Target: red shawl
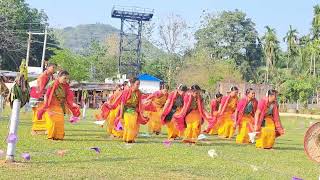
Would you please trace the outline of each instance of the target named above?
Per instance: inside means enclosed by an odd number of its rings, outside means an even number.
[[[149,111],[156,112],[157,110],[156,106],[152,103],[152,101],[149,102],[144,104],[143,103],[143,108],[145,111]],[[146,101],[151,100],[155,98],[161,97],[164,94],[160,91],[161,90],[157,91],[151,94],[146,98],[145,99]]]
[[[225,111],[229,101],[231,97],[230,95],[228,96],[224,96],[221,100],[221,106],[222,108],[219,114],[220,115],[222,115]]]
[[[122,95],[121,91],[120,93],[114,94],[111,96],[109,101],[104,103],[101,107],[101,117],[104,119],[106,119],[108,116],[111,110],[116,109],[120,104],[122,96]]]
[[[190,108],[192,101],[192,99],[193,97],[191,92],[187,92],[184,97],[183,100],[184,100],[184,104],[182,109],[179,113],[174,115],[174,119],[175,119],[177,123],[177,127],[179,131],[183,130],[185,127],[185,125],[184,120]],[[203,119],[207,119],[208,120],[212,119],[209,115],[208,117],[208,113],[205,112],[202,101],[202,99],[199,94],[196,98],[197,98],[197,104],[198,110],[200,114],[200,115]]]
[[[69,84],[65,83],[67,84],[61,84],[65,94],[65,103],[66,107],[70,110],[73,115],[74,116],[79,117],[80,115],[80,107],[77,105],[73,103],[74,95],[70,88]],[[46,98],[44,107],[38,110],[38,115],[37,113],[38,119],[42,119],[42,117],[44,113],[49,107],[51,104],[54,93],[56,91],[60,84],[58,80],[55,80],[51,86],[47,89],[46,95],[47,99]]]
[[[258,104],[258,109],[261,111],[257,124],[256,124],[258,129],[260,129],[263,121],[265,117],[268,110],[268,98],[266,97],[262,99],[261,99]],[[273,112],[273,120],[275,125],[276,131],[276,135],[277,137],[282,135],[284,134],[284,130],[280,121],[279,115],[278,106],[277,102],[274,103]]]
[[[47,83],[48,85],[48,81],[51,79],[52,75],[48,75],[47,71],[46,71],[40,75],[37,79],[37,87],[32,87],[30,91],[30,97],[38,99],[42,97],[43,97],[44,94],[46,89],[45,90]]]
[[[213,118],[209,119],[208,120],[208,126],[206,132],[209,132],[214,126],[217,120],[217,115],[214,115],[214,111],[215,113],[218,105],[219,107],[220,102],[219,104],[216,99],[213,99],[210,104],[211,112],[211,117]]]
[[[125,89],[122,93],[121,98],[121,102],[119,111],[115,120],[115,123],[113,124],[117,125],[120,120],[123,116],[124,110],[124,106],[129,99],[131,98],[133,91],[131,88],[129,89]],[[139,104],[138,102],[138,108],[137,106],[136,111],[138,114],[138,118],[137,123],[145,125],[148,121],[148,119],[143,116],[143,112],[142,97],[141,97],[142,95],[140,91],[138,89],[137,93],[138,97]]]
[[[161,115],[161,120],[162,124],[165,124],[166,123],[165,120],[166,117],[170,112],[173,106],[178,94],[178,91],[174,91],[170,93],[169,94],[169,95],[165,104],[163,108],[163,111]]]
[[[236,121],[238,125],[239,124],[240,124],[244,114],[245,113],[245,109],[247,105],[249,102],[247,97],[245,97],[238,101],[237,105],[237,109],[238,113]],[[254,115],[257,109],[257,105],[258,103],[256,99],[252,99],[253,107],[252,117],[254,117]]]

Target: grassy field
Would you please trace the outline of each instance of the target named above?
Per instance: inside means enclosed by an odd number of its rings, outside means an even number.
[[[103,129],[92,123],[92,118],[75,125],[66,122],[66,133],[65,140],[58,142],[47,140],[45,136],[31,136],[30,132],[31,126],[31,118],[30,113],[21,113],[17,149],[17,160],[23,162],[10,165],[0,162],[0,179],[290,179],[294,176],[306,179],[318,179],[320,172],[319,165],[309,160],[304,153],[303,146],[303,137],[306,129],[314,119],[281,118],[286,129],[286,135],[277,140],[274,150],[258,150],[252,145],[237,145],[234,140],[223,140],[214,136],[209,138],[209,142],[201,142],[194,146],[186,145],[179,142],[174,142],[171,147],[167,148],[162,143],[165,138],[166,128],[162,129],[164,135],[148,137],[139,137],[136,144],[129,146],[120,141],[108,137]],[[6,146],[5,140],[7,133],[8,118],[0,121],[0,149],[5,150]],[[31,154],[31,161],[24,162],[20,156],[24,151]],[[212,149],[216,150],[218,156],[214,158],[208,157],[208,151]],[[65,157],[57,156],[57,150],[66,150]],[[101,153],[97,154],[89,147],[101,147]],[[145,132],[145,127],[140,129]]]

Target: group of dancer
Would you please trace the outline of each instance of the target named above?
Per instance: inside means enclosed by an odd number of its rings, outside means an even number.
[[[198,85],[194,85],[189,88],[184,85],[179,85],[173,92],[168,92],[168,86],[145,97],[139,90],[140,81],[136,78],[132,78],[129,85],[118,86],[116,90],[109,100],[102,105],[101,110],[101,116],[107,123],[107,133],[112,136],[121,138],[127,143],[134,143],[138,134],[140,126],[147,124],[149,132],[157,135],[161,133],[162,126],[167,126],[167,136],[168,140],[181,140],[185,143],[196,143],[200,134],[204,133],[230,139],[234,136],[237,128],[236,143],[243,144],[250,143],[249,138],[249,133],[253,133],[257,134],[256,145],[257,148],[269,149],[273,147],[276,137],[283,135],[284,131],[280,121],[277,100],[277,90],[268,90],[267,95],[258,102],[255,97],[255,92],[252,88],[247,89],[243,98],[239,100],[239,92],[237,87],[232,87],[228,95],[224,96],[218,92],[210,104],[210,112],[206,111],[201,94],[201,89]],[[202,127],[206,120],[207,128],[202,131]]]
[[[56,64],[48,64],[46,69],[37,79],[37,86],[31,87],[30,96],[30,105],[32,106],[33,116],[32,135],[43,134],[47,134],[48,139],[57,140],[63,140],[65,135],[64,128],[64,118],[65,114],[70,113],[75,117],[80,117],[80,107],[73,102],[74,98],[74,93],[70,90],[69,83],[69,73],[63,70],[58,72],[56,77],[54,77],[55,70],[57,66]]]
[[[161,134],[162,126],[166,126],[167,130],[167,137],[169,141],[180,140],[184,143],[188,143],[192,144],[196,143],[200,134],[218,135],[219,137],[231,139],[235,135],[238,128],[236,143],[243,144],[249,143],[249,133],[256,133],[257,137],[256,144],[256,148],[264,148],[268,149],[273,147],[276,137],[284,134],[284,130],[280,121],[277,100],[277,90],[269,90],[265,98],[263,98],[258,102],[255,97],[255,93],[253,89],[247,89],[244,97],[239,99],[238,87],[232,87],[226,96],[217,93],[210,104],[210,112],[206,111],[202,96],[202,90],[198,85],[194,85],[189,88],[184,85],[179,85],[174,91],[170,92],[168,86],[164,86],[161,90],[155,92],[149,95],[145,95],[139,90],[140,82],[138,78],[132,78],[129,83],[117,86],[116,89],[106,102],[102,105],[100,117],[105,120],[108,134],[115,137],[122,138],[125,143],[135,143],[141,125],[148,125],[149,132],[157,135]],[[69,74],[67,71],[60,71],[55,78],[54,75],[56,64],[48,64],[47,69],[37,78],[37,86],[31,88],[30,95],[31,97],[30,102],[33,112],[33,118],[32,135],[47,133],[48,139],[57,140],[62,140],[64,137],[64,114],[71,113],[73,117],[80,117],[80,107],[73,102],[74,94],[70,89],[68,82]],[[207,124],[206,129],[202,130],[203,124]]]

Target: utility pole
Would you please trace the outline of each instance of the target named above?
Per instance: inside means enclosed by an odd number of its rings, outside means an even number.
[[[47,30],[47,26],[45,27],[44,40],[43,50],[41,64],[41,69],[43,69],[44,65],[45,54],[46,50],[47,36],[48,35]]]
[[[30,30],[29,29],[28,36],[29,34],[28,41],[27,50],[26,61],[26,65],[28,68],[29,60],[30,51],[31,43],[31,38],[32,34]]]

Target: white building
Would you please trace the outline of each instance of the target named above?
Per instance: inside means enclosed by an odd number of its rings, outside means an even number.
[[[138,76],[138,78],[140,81],[140,89],[142,92],[147,94],[152,93],[156,91],[160,90],[160,87],[162,80],[159,79],[155,77],[148,74],[142,74]]]

